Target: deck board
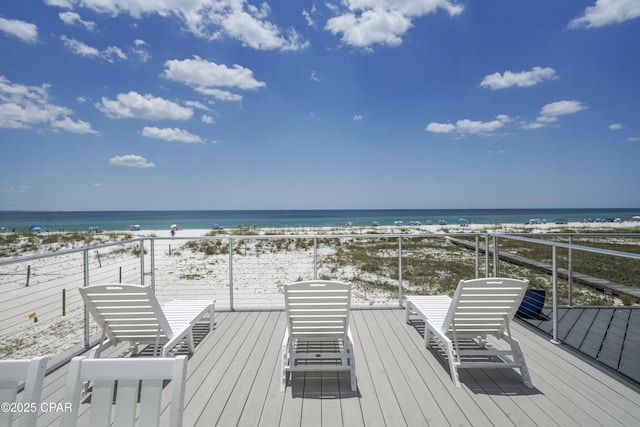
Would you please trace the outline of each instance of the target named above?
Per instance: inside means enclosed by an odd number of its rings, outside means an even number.
[[[284,311],[216,312],[216,328],[202,337],[188,363],[184,426],[328,426],[475,425],[561,426],[598,425],[617,426],[640,425],[640,388],[565,345],[553,345],[549,339],[533,329],[514,322],[513,333],[521,341],[535,387],[531,389],[524,387],[518,370],[460,370],[462,388],[456,389],[449,375],[448,367],[437,352],[424,347],[422,322],[405,323],[405,312],[400,309],[354,309],[352,313],[352,331],[355,343],[358,392],[352,393],[347,373],[296,373],[286,391],[280,392],[280,349],[285,326]],[[67,366],[47,375],[42,401],[58,401],[62,399]],[[58,425],[56,414],[41,414],[38,425]],[[165,408],[161,421],[166,422],[169,414]]]

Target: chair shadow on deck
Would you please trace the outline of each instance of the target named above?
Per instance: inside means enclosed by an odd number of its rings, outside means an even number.
[[[215,332],[217,323],[214,323],[214,328],[210,332],[209,321],[202,321],[195,324],[192,329],[195,350],[209,334]],[[122,347],[122,351],[109,357],[153,357],[157,352],[154,344],[149,344],[140,348],[137,355],[131,353],[131,349],[125,346]],[[174,356],[181,355],[185,355],[189,360],[193,355],[190,351],[187,343],[180,343],[173,349],[172,353]]]
[[[213,330],[209,331],[209,321],[201,321],[194,325],[192,330],[194,346],[196,350],[203,340],[211,333],[215,332],[216,328],[215,322],[214,324]],[[185,355],[190,359],[193,355],[189,350],[187,343],[181,343],[175,347],[172,353],[176,356],[179,355]],[[131,355],[131,357],[154,357],[155,345],[151,344],[139,349],[138,355]],[[124,353],[129,353],[128,350]]]
[[[317,399],[327,400],[336,399],[358,398],[361,396],[359,387],[356,391],[351,391],[350,374],[345,371],[332,372],[328,371],[308,371],[306,372],[296,372],[292,373],[289,387],[291,391],[292,398]]]
[[[465,369],[459,371],[459,378],[461,383],[465,384],[469,391],[475,394],[496,395],[524,395],[522,396],[542,394],[542,392],[535,387],[529,388],[523,385],[521,375],[514,369]],[[445,372],[450,368],[445,354],[439,346],[429,346],[429,351],[435,358]],[[419,319],[410,319],[409,323],[424,339],[425,329],[425,324],[423,320]],[[470,339],[460,343],[463,348],[468,349],[480,348],[474,340]],[[496,362],[501,362],[497,356],[480,356],[479,361]],[[487,342],[487,347],[491,348],[492,344]]]

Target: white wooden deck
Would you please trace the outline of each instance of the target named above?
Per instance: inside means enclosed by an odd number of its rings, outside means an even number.
[[[519,324],[513,325],[513,334],[521,340],[535,389],[528,389],[522,384],[519,372],[511,370],[485,370],[461,371],[462,389],[455,389],[448,368],[436,354],[424,348],[421,323],[407,326],[403,309],[353,309],[352,328],[356,349],[357,393],[350,392],[349,379],[327,374],[297,375],[284,394],[279,391],[280,348],[285,326],[285,312],[278,311],[216,312],[216,330],[203,336],[189,362],[183,426],[427,426],[465,425],[482,426],[640,426],[640,388],[600,368],[568,348],[550,343],[548,339]],[[66,366],[46,376],[42,402],[61,401],[66,374]],[[58,425],[55,412],[40,415],[39,425]]]

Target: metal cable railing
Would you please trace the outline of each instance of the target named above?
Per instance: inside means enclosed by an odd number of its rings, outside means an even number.
[[[505,275],[530,279],[532,286],[548,288],[554,326],[553,340],[557,340],[557,309],[559,305],[590,304],[594,301],[609,304],[636,302],[637,282],[630,281],[607,291],[577,282],[577,254],[588,253],[609,263],[620,263],[615,273],[629,269],[635,277],[640,266],[639,234],[570,234],[537,236],[491,233],[355,234],[223,235],[174,238],[146,237],[0,260],[0,358],[59,353],[73,346],[90,344],[90,337],[100,329],[89,318],[76,288],[104,282],[138,283],[153,286],[160,302],[178,298],[199,299],[216,298],[216,308],[225,310],[282,309],[282,285],[293,281],[313,279],[337,279],[353,283],[353,306],[402,306],[405,294],[436,294],[453,292],[459,279]],[[591,244],[598,239],[620,245],[626,251],[573,243],[577,241]],[[612,270],[603,270],[604,276],[596,279],[615,282]],[[528,264],[519,258],[533,261]],[[592,266],[596,261],[586,260]]]

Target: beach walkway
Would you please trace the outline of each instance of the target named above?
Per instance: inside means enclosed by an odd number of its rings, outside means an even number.
[[[640,387],[603,368],[564,345],[552,344],[547,337],[517,321],[513,322],[513,332],[521,341],[534,384],[533,390],[523,386],[518,370],[469,370],[461,372],[462,388],[456,389],[450,377],[448,367],[439,356],[424,347],[422,322],[406,325],[404,309],[352,309],[352,328],[356,349],[358,392],[351,392],[348,379],[332,374],[296,375],[284,393],[280,391],[280,353],[286,314],[281,310],[224,311],[216,313],[216,329],[212,332],[202,331],[195,353],[189,358],[184,417],[184,426],[428,426],[460,425],[465,426],[623,426],[640,425]],[[42,401],[56,402],[62,399],[67,367],[63,366],[46,377]],[[57,414],[47,413],[40,416],[39,425],[57,425]]]
[[[640,289],[622,284],[617,283],[604,279],[595,277],[574,271],[572,277],[574,282],[581,283],[596,289],[603,291],[608,291],[617,295],[627,295],[632,296],[637,299],[640,299]],[[529,267],[552,274],[553,270],[552,265],[507,252],[503,251],[499,251],[499,259],[514,264]],[[446,237],[453,243],[475,251],[475,243],[461,239],[457,239],[452,237]],[[567,279],[570,273],[567,269],[557,268],[558,277]],[[483,254],[486,249],[481,244],[479,249]],[[493,255],[494,250],[490,248],[489,253]]]

